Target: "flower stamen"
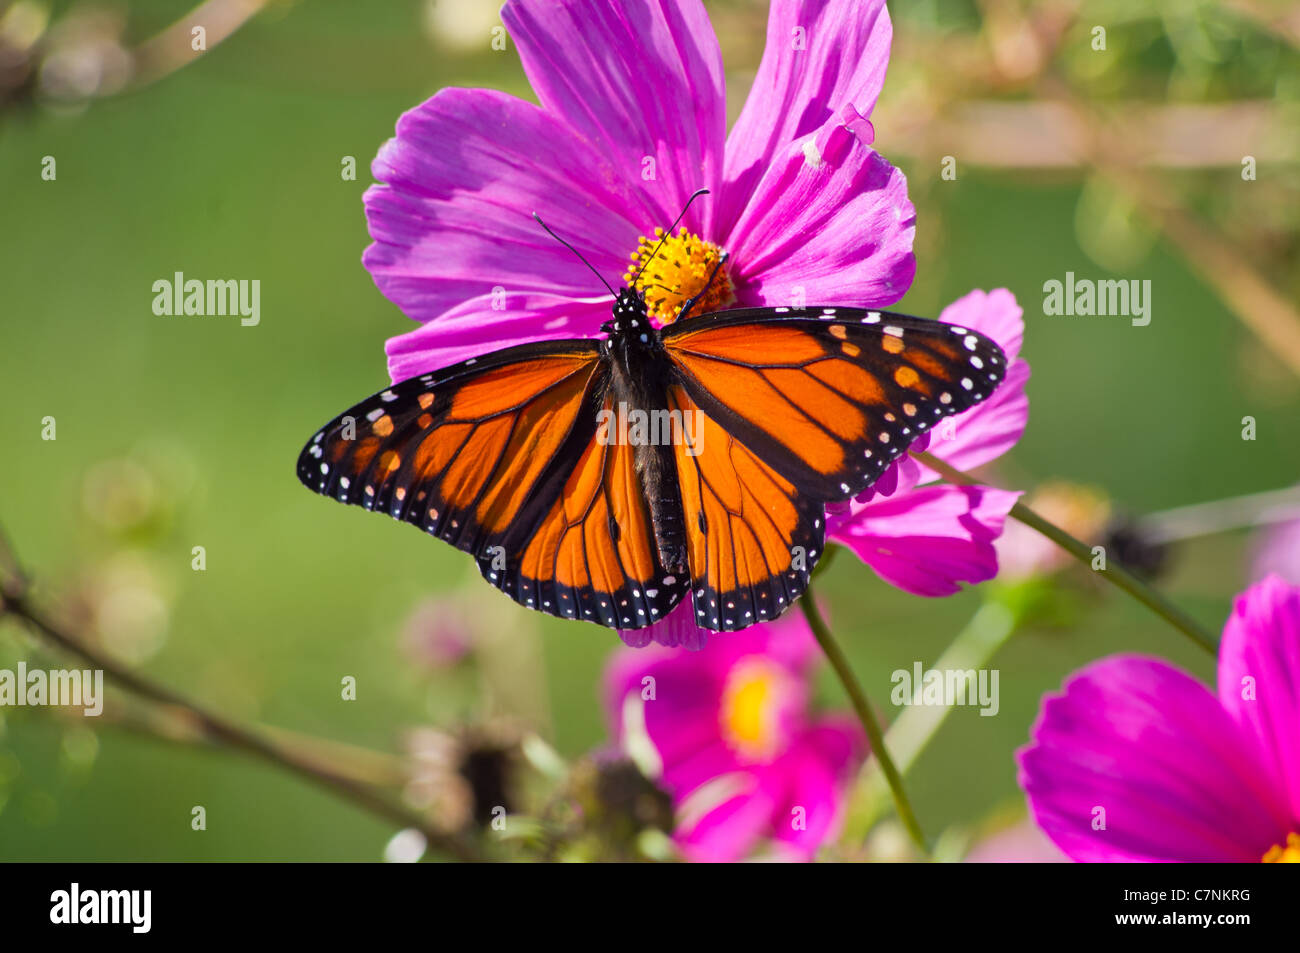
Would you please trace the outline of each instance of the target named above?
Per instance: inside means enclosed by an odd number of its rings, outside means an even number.
[[[624,277],[629,286],[645,294],[649,316],[666,325],[677,318],[684,303],[704,290],[723,252],[719,247],[690,233],[682,225],[677,233],[666,238],[664,228],[656,228],[653,237],[639,237],[637,250],[630,254],[631,263]],[[696,314],[719,310],[735,302],[735,295],[725,264],[718,269],[711,285],[691,312]]]
[[[730,672],[722,693],[719,715],[719,724],[723,738],[736,753],[746,760],[761,761],[771,757],[787,743],[790,719],[800,703],[800,695],[789,676],[765,659],[755,656],[741,661]]]
[[[1294,833],[1288,834],[1285,846],[1279,844],[1272,847],[1260,860],[1265,863],[1300,863],[1300,834]]]

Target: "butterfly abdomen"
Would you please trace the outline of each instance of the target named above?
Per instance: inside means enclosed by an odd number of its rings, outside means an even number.
[[[661,564],[671,573],[685,575],[689,569],[682,503],[677,481],[676,465],[670,448],[651,447],[656,461],[644,473],[643,478],[652,517],[656,547]]]
[[[626,329],[615,336],[609,359],[611,369],[607,402],[622,425],[616,429],[617,437],[632,442],[637,471],[650,511],[655,544],[660,563],[667,572],[684,576],[688,573],[688,546],[674,447],[674,442],[689,439],[689,428],[680,417],[673,418],[669,413],[666,389],[669,370],[656,332],[645,323],[648,341],[630,340]],[[626,418],[639,418],[640,427],[627,423]]]

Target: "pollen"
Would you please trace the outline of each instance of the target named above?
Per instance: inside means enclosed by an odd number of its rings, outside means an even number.
[[[1272,847],[1262,858],[1262,862],[1269,863],[1300,863],[1300,834],[1289,833],[1285,847],[1280,844]]]
[[[676,235],[665,236],[664,228],[656,228],[653,238],[639,237],[637,250],[630,254],[631,263],[623,278],[631,288],[645,292],[648,314],[665,325],[676,319],[686,301],[704,292],[692,310],[692,315],[719,310],[733,304],[736,298],[725,264],[719,268],[710,285],[709,280],[723,253],[719,247],[690,233],[682,225]]]
[[[751,657],[741,661],[730,671],[723,690],[719,713],[721,734],[731,749],[744,760],[765,760],[788,744],[788,729],[794,710],[799,707],[799,692],[790,682],[790,677],[763,657]]]

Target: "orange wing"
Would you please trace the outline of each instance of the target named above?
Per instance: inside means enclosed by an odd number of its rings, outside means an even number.
[[[717,631],[733,631],[779,616],[803,592],[824,544],[823,504],[805,495],[699,407],[680,385],[671,387],[667,396],[670,410],[683,412],[683,420],[700,415],[688,430],[691,435],[674,448],[688,543],[696,624]]]
[[[629,449],[598,444],[595,413],[607,401],[605,371],[595,342],[567,341],[532,344],[501,351],[397,384],[337,416],[308,443],[298,460],[298,478],[309,488],[343,502],[385,512],[474,555],[483,576],[522,605],[562,617],[585,618],[615,627],[637,628],[656,620],[678,602],[686,589],[658,568],[649,513]]]
[[[861,493],[918,437],[946,416],[959,413],[988,397],[1005,376],[1006,357],[996,343],[973,331],[939,322],[886,312],[846,308],[810,308],[800,312],[820,317],[796,317],[789,309],[740,309],[702,316],[669,327],[663,338],[686,394],[713,419],[805,495],[823,502],[848,499]]]
[[[942,323],[883,312],[818,307],[819,318],[786,317],[787,309],[749,309],[702,316],[669,327],[663,337],[678,380],[669,388],[669,408],[703,414],[697,443],[679,445],[676,457],[686,523],[696,623],[723,632],[777,616],[803,593],[825,543],[824,503],[861,494],[918,437],[947,415],[958,413],[986,398],[1003,378],[1007,359],[995,343],[978,334]]]
[[[659,621],[686,595],[688,579],[671,576],[659,563],[650,510],[636,466],[633,446],[590,439],[564,487],[523,550],[521,568],[506,590],[521,604],[564,617],[586,619],[614,628],[637,629]],[[604,409],[612,410],[612,398],[605,398]]]

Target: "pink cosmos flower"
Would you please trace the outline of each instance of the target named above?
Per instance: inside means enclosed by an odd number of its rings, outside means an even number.
[[[423,601],[413,610],[403,625],[401,640],[407,657],[421,668],[436,670],[451,668],[465,659],[474,649],[474,627],[466,611],[452,599],[429,598]]]
[[[394,382],[492,350],[530,341],[596,335],[613,303],[581,261],[537,227],[533,211],[580,250],[612,284],[650,247],[643,240],[673,221],[695,189],[709,188],[713,195],[696,203],[658,258],[658,278],[641,280],[658,321],[672,320],[680,303],[702,287],[721,250],[731,255],[704,307],[830,302],[881,308],[903,296],[913,279],[913,212],[903,176],[870,147],[875,134],[869,121],[887,66],[892,28],[883,0],[773,0],[767,46],[748,100],[729,136],[725,126],[724,73],[717,40],[700,0],[510,0],[501,12],[540,105],[486,89],[445,89],[403,116],[371,167],[378,183],[364,197],[372,243],[362,259],[382,292],[421,327],[388,341],[389,369]]]
[[[729,862],[746,858],[761,842],[770,840],[778,858],[807,861],[838,832],[849,783],[868,750],[858,724],[848,717],[813,717],[809,714],[810,670],[818,652],[816,644],[802,617],[788,616],[778,622],[756,625],[693,653],[661,647],[616,652],[605,675],[605,700],[617,742],[641,763],[654,762],[656,781],[671,794],[679,820],[675,838],[685,857],[696,862]]]
[[[648,256],[656,227],[671,222],[695,188],[708,187],[714,194],[693,207],[642,283],[659,322],[670,321],[725,251],[730,257],[702,307],[826,302],[885,307],[900,298],[913,280],[913,213],[903,176],[869,147],[875,135],[868,119],[883,82],[893,30],[883,0],[773,0],[767,46],[747,103],[730,134],[726,134],[722,61],[707,15],[698,0],[562,0],[547,3],[511,0],[502,12],[540,106],[489,90],[446,89],[404,115],[372,166],[379,181],[364,197],[373,242],[363,258],[381,291],[422,326],[388,341],[389,371],[395,382],[490,350],[535,340],[595,335],[612,305],[583,264],[535,225],[533,210],[578,247],[601,274],[613,277]],[[1016,495],[983,488],[930,486],[876,503],[853,504],[831,528],[888,581],[914,592],[942,596],[997,572],[992,544]],[[998,395],[967,415],[948,451],[957,465],[973,466],[1005,451],[1025,427],[1024,362],[1016,362]],[[987,332],[1018,351],[1021,324],[1009,292],[963,298],[944,317]],[[688,614],[624,637],[631,643],[703,644]],[[914,465],[887,474],[875,496],[934,478]]]
[[[1019,753],[1020,780],[1036,822],[1066,854],[1076,861],[1161,862],[1300,862],[1300,590],[1272,575],[1239,595],[1220,642],[1217,696],[1188,674],[1158,659],[1132,655],[1113,656],[1087,666],[1066,681],[1061,694],[1046,698],[1029,745]]]

